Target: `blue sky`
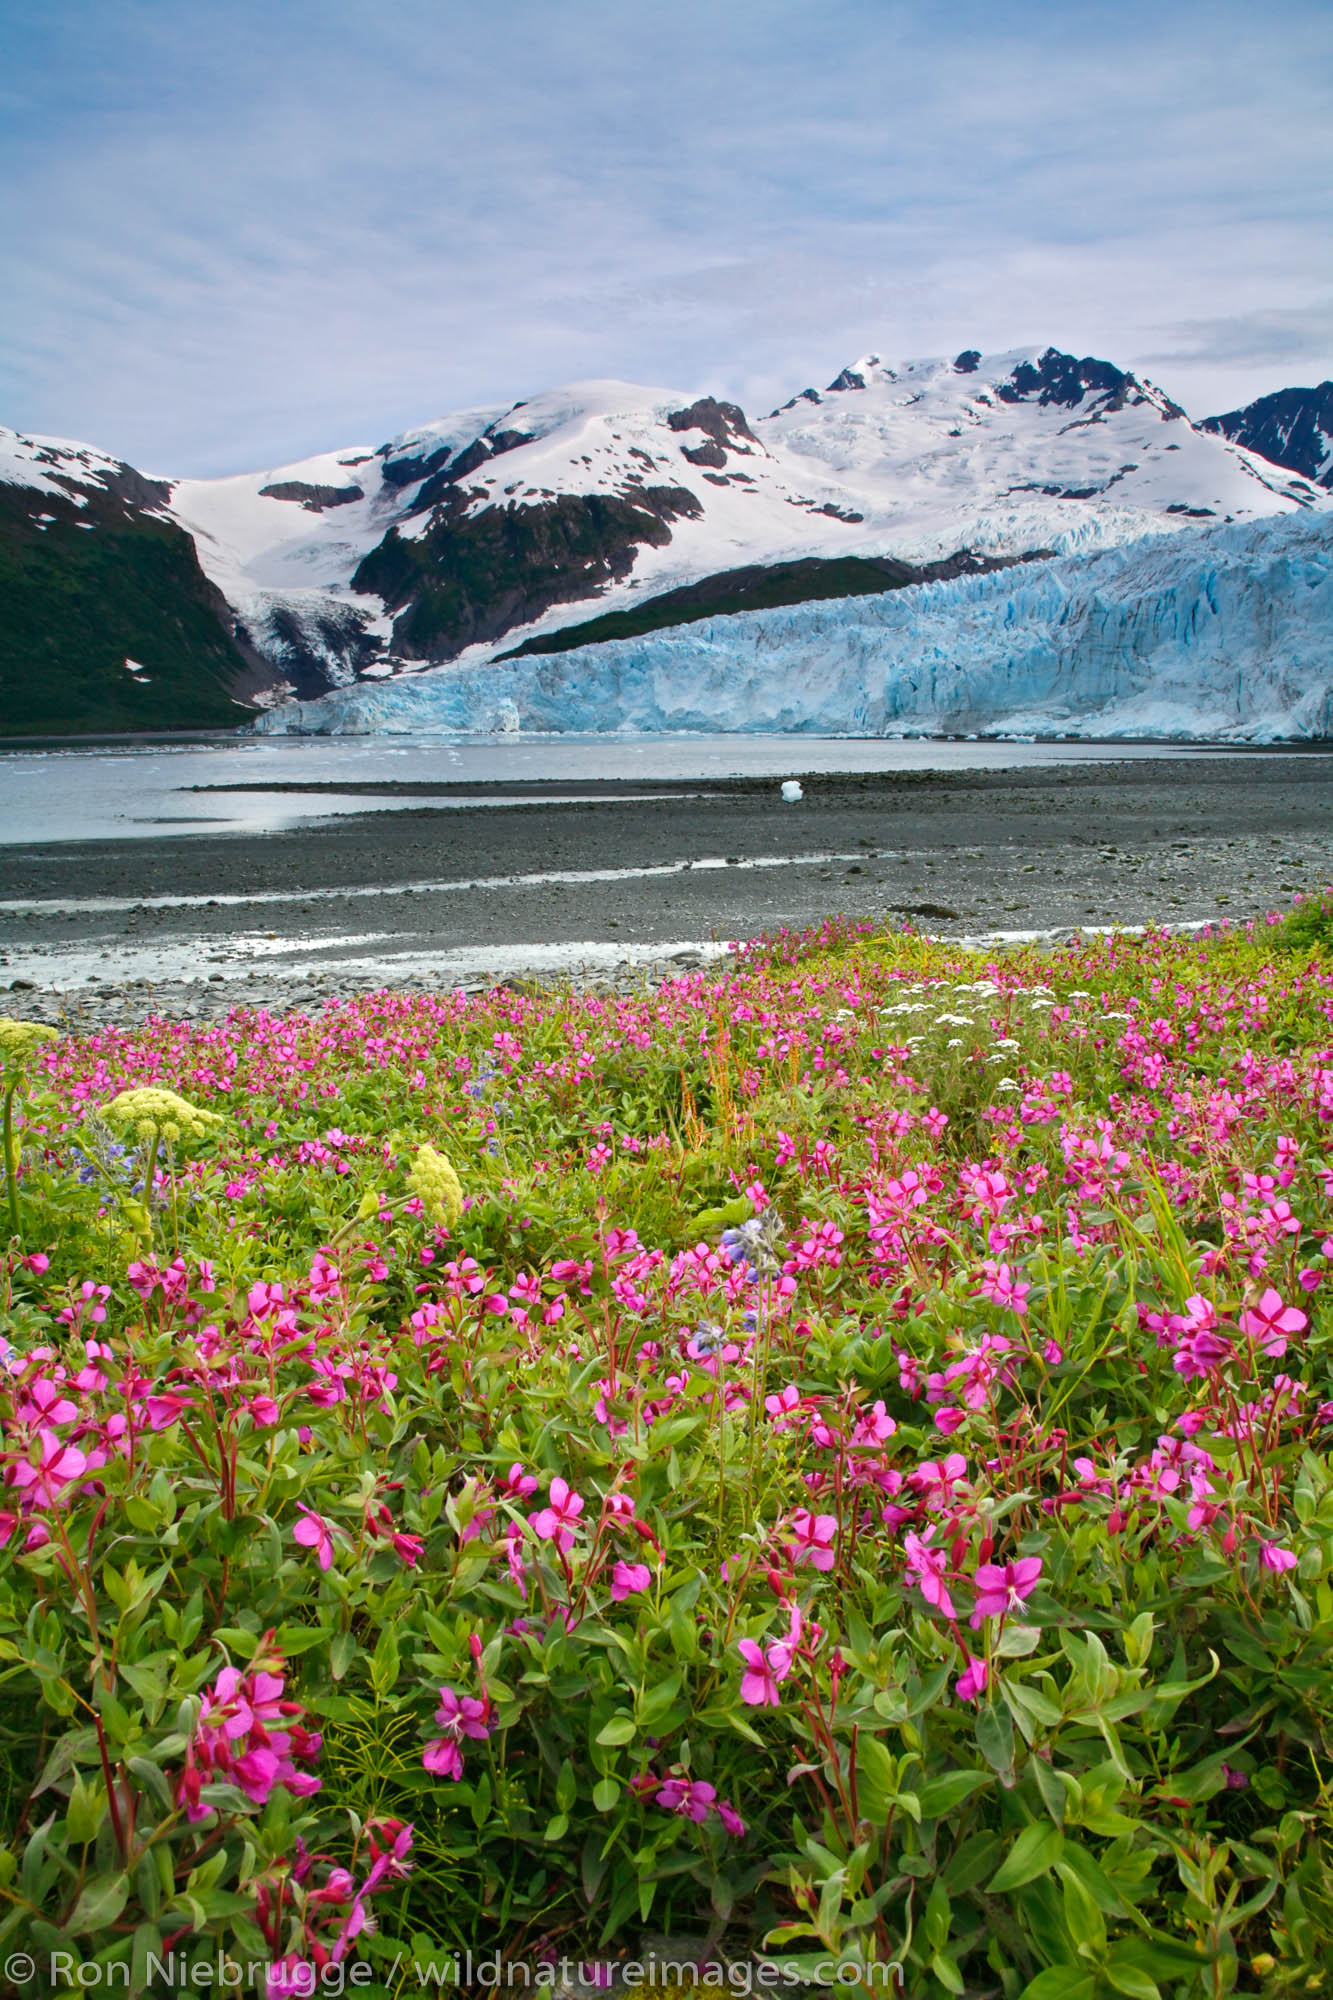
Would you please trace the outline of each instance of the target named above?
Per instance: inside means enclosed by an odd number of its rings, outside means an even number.
[[[201,474],[275,465],[321,448],[380,440],[458,406],[511,400],[566,380],[605,375],[734,397],[758,414],[870,348],[890,358],[1050,342],[1146,371],[1199,416],[1333,371],[1333,11],[1324,0],[1025,0],[358,0],[59,0],[4,9],[0,53],[0,422],[99,443],[152,470]]]

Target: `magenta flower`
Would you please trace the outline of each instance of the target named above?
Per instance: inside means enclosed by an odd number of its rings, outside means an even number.
[[[319,1979],[314,1961],[303,1959],[294,1951],[268,1966],[266,1973],[266,2000],[308,2000],[317,1992]]]
[[[838,1525],[836,1516],[828,1514],[814,1516],[807,1510],[799,1510],[792,1515],[791,1527],[798,1544],[796,1556],[796,1565],[807,1564],[820,1571],[832,1570],[835,1561],[834,1546]]]
[[[943,1549],[931,1547],[924,1539],[910,1531],[903,1539],[908,1568],[907,1581],[918,1585],[925,1600],[949,1619],[955,1616],[955,1609],[946,1584],[947,1554]]]
[[[315,1551],[320,1569],[325,1572],[330,1568],[333,1558],[333,1543],[330,1529],[322,1516],[302,1503],[298,1503],[302,1517],[293,1528],[293,1538],[300,1544]]]
[[[1270,1286],[1263,1293],[1256,1306],[1245,1311],[1240,1318],[1241,1328],[1269,1358],[1280,1359],[1285,1355],[1288,1338],[1304,1331],[1308,1325],[1308,1316],[1297,1307],[1285,1305],[1277,1291]]]
[[[1261,1544],[1260,1559],[1262,1566],[1275,1573],[1282,1573],[1294,1569],[1297,1565],[1298,1559],[1295,1553],[1286,1547],[1271,1543]]]
[[[540,1538],[554,1541],[561,1554],[566,1554],[574,1546],[576,1525],[585,1505],[583,1497],[571,1489],[562,1477],[557,1476],[552,1479],[548,1492],[548,1504],[531,1517],[531,1525]]]
[[[487,1723],[489,1704],[487,1700],[458,1695],[452,1687],[446,1685],[439,1688],[439,1703],[434,1718],[441,1728],[443,1734],[424,1745],[422,1756],[424,1768],[434,1774],[458,1781],[463,1775],[462,1739],[485,1740],[490,1732]]]
[[[975,1659],[965,1652],[964,1656],[967,1663],[964,1672],[954,1684],[954,1692],[960,1700],[976,1701],[987,1687],[989,1676],[988,1665],[984,1659]]]
[[[977,1630],[985,1619],[1005,1616],[1020,1609],[1023,1602],[1035,1590],[1042,1571],[1041,1557],[1028,1557],[1000,1566],[988,1564],[981,1565],[976,1572],[977,1598],[969,1623]]]
[[[709,1783],[673,1777],[664,1781],[657,1792],[656,1803],[662,1810],[674,1812],[697,1823],[703,1823],[714,1809],[716,1798],[715,1787]]]
[[[614,1566],[611,1594],[613,1601],[622,1601],[630,1595],[647,1590],[651,1583],[651,1571],[647,1564],[629,1563],[619,1559]]]
[[[750,1706],[780,1705],[779,1684],[790,1673],[793,1655],[792,1647],[782,1642],[772,1643],[766,1650],[753,1640],[743,1638],[737,1647],[747,1668],[740,1681],[741,1700]]]
[[[727,1833],[738,1840],[746,1837],[746,1827],[743,1820],[730,1803],[720,1800],[717,1803],[717,1812]]]

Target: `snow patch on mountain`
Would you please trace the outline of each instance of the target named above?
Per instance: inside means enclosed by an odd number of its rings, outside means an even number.
[[[363,685],[273,711],[257,726],[270,733],[484,732],[514,725],[534,731],[780,731],[864,735],[1123,736],[1260,742],[1333,735],[1333,520],[1324,513],[1211,528],[1194,527],[1106,550],[886,593],[721,618],[640,638],[474,669],[435,668],[406,681]]]

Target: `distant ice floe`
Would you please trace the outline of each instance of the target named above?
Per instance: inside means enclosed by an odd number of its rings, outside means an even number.
[[[1321,512],[1173,532],[1118,547],[876,595],[740,614],[561,654],[467,668],[440,667],[405,680],[341,688],[315,702],[285,704],[256,722],[262,733],[364,734],[494,730],[501,714],[506,728],[550,732],[785,732],[874,736],[955,735],[1279,742],[1333,736],[1333,515]]]

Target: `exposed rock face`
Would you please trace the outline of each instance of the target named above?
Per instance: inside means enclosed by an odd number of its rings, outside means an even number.
[[[987,558],[966,550],[934,563],[916,566],[891,557],[819,559],[808,558],[772,565],[747,565],[668,590],[635,605],[632,610],[609,614],[530,640],[498,658],[507,659],[556,654],[580,647],[667,629],[717,616],[836,598],[870,595],[919,583],[985,573],[1050,554],[1048,550],[1020,558]]]
[[[395,614],[393,650],[407,659],[451,659],[471,644],[492,641],[544,614],[554,605],[586,598],[631,569],[636,549],[645,544],[660,546],[670,540],[670,521],[701,514],[700,501],[686,488],[640,485],[616,495],[562,495],[552,500],[469,512],[467,497],[456,492],[422,536],[408,540],[394,529],[363,559],[352,580],[356,590],[379,595]]]
[[[360,500],[365,497],[363,487],[354,484],[341,488],[292,480],[263,486],[259,490],[261,496],[284,501],[299,502],[306,511],[318,512]]]
[[[160,513],[170,489],[117,462],[79,466],[67,455],[38,460],[48,490],[0,481],[0,734],[19,735],[231,727],[247,720],[255,697],[279,685],[279,676],[236,635],[229,605],[201,570],[192,538]]]
[[[668,426],[675,433],[702,430],[722,449],[763,449],[738,405],[709,398],[700,399],[685,409],[669,413],[667,419]],[[745,445],[738,444],[739,439],[746,441]]]
[[[1290,388],[1267,395],[1243,408],[1204,420],[1199,428],[1227,438],[1329,490],[1333,490],[1333,380],[1327,380],[1311,388]]]

